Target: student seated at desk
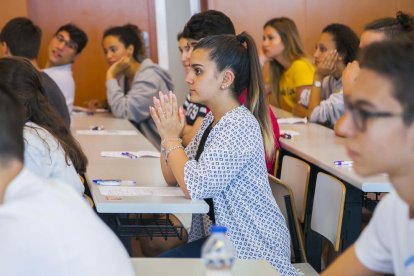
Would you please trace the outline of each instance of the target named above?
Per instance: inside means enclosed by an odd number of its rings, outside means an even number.
[[[285,110],[291,112],[295,115],[304,116],[296,107],[301,97],[302,92],[311,88],[313,82],[314,68],[313,64],[307,59],[296,25],[291,19],[284,17],[274,18],[266,22],[263,28],[263,40],[262,47],[264,55],[270,60],[269,67],[271,95],[269,96],[270,104]]]
[[[374,43],[365,48],[360,59],[360,71],[347,100],[347,108],[341,128],[342,132],[346,135],[346,146],[354,163],[353,167],[358,174],[365,177],[382,173],[387,173],[395,189],[381,200],[374,213],[373,217],[357,241],[325,271],[324,275],[382,275],[386,274],[405,275],[414,275],[414,174],[413,170],[414,156],[414,97],[413,93],[414,81],[413,75],[414,69],[414,37],[412,33],[409,37],[400,37],[390,41]]]
[[[65,184],[40,177],[24,167],[24,145],[23,130],[26,120],[26,116],[24,108],[11,92],[1,86],[0,91],[0,238],[0,275],[29,275],[33,276],[48,275],[60,276],[75,275],[130,276],[134,274],[128,255],[122,245],[113,233],[98,218],[95,214],[74,191]]]
[[[210,10],[198,13],[192,16],[185,26],[181,35],[181,39],[187,40],[186,50],[181,52],[181,60],[184,67],[188,73],[191,54],[195,45],[203,38],[214,35],[222,35],[226,34],[231,35],[235,35],[235,29],[230,18],[222,12],[214,10]],[[186,117],[185,125],[183,131],[182,137],[184,146],[187,146],[188,144],[197,132],[204,118],[208,112],[208,106],[191,101],[191,94],[189,94],[184,104],[184,108]],[[274,150],[276,151],[279,147],[279,140],[280,134],[278,122],[270,107],[269,106],[268,111],[271,122],[274,138]],[[273,174],[274,170],[275,160],[274,155],[266,155],[266,166],[269,173]],[[244,90],[238,97],[240,104],[246,104],[246,100],[247,90]]]
[[[106,107],[108,103],[112,113],[116,117],[125,118],[137,124],[151,118],[148,110],[153,98],[160,91],[166,92],[174,89],[170,75],[158,65],[153,63],[150,59],[145,57],[145,47],[141,31],[137,26],[130,24],[122,26],[111,27],[104,32],[102,44],[107,61],[110,66],[107,71],[106,77],[107,97],[107,104],[105,101],[93,100],[89,101],[88,107],[93,110],[100,107]],[[148,122],[150,128],[156,133],[156,127],[150,119]]]
[[[65,98],[70,113],[71,111],[72,113],[75,95],[75,83],[72,72],[72,65],[79,56],[87,44],[88,40],[86,33],[77,26],[69,23],[62,26],[57,30],[50,42],[48,48],[48,59],[46,67],[43,71],[51,78],[55,81]]]
[[[178,183],[186,196],[193,199],[206,199],[210,206],[210,214],[202,216],[194,215],[190,235],[190,243],[167,252],[162,256],[175,257],[200,257],[201,247],[207,237],[207,230],[212,222],[226,226],[228,230],[228,236],[232,241],[236,249],[238,259],[265,259],[284,275],[298,275],[290,261],[290,240],[285,221],[272,195],[268,181],[264,155],[274,150],[273,134],[267,110],[257,49],[250,35],[243,33],[239,35],[218,35],[204,38],[195,46],[190,61],[191,69],[186,77],[192,100],[198,103],[207,105],[210,109],[195,137],[184,150],[180,136],[185,118],[183,109],[178,107],[175,95],[160,95],[160,99],[154,99],[154,105],[150,111],[162,138],[163,153],[161,158],[162,170],[168,184],[174,185]],[[238,97],[247,88],[246,105],[240,105]]]
[[[77,142],[61,118],[46,99],[44,89],[41,83],[41,77],[39,73],[33,66],[29,60],[19,57],[6,57],[0,59],[0,83],[6,88],[14,92],[19,101],[23,104],[25,112],[25,121],[24,134],[25,150],[24,155],[26,168],[36,174],[45,178],[51,178],[59,180],[74,188],[81,196],[84,192],[84,186],[78,174],[82,174],[86,172],[87,159]]]
[[[317,44],[314,54],[315,63],[316,67],[312,89],[304,91],[301,95],[300,105],[297,106],[308,116],[310,121],[326,125],[330,127],[334,125],[336,121],[344,112],[344,100],[342,88],[342,73],[348,63],[355,60],[359,44],[359,40],[354,31],[347,26],[342,24],[330,24],[324,28]]]
[[[395,18],[389,17],[381,18],[369,23],[365,26],[360,38],[360,43],[359,48],[361,49],[375,42],[390,40],[404,34],[411,33],[414,29],[414,19],[411,15],[398,11]],[[345,98],[349,94],[360,70],[358,61],[352,61],[354,62],[348,63],[342,74],[343,92]],[[334,126],[335,134],[339,136],[345,136],[345,134],[341,132],[341,127],[343,116],[337,120]]]

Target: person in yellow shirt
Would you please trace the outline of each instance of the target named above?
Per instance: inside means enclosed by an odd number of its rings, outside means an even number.
[[[271,95],[269,100],[271,104],[298,115],[302,115],[296,106],[300,98],[302,91],[311,89],[313,83],[314,67],[312,63],[307,59],[296,25],[291,19],[284,17],[274,18],[266,22],[263,29],[263,42],[262,49],[265,56],[270,60],[269,65],[269,70]]]

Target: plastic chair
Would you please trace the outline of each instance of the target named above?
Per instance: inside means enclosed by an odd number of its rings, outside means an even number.
[[[278,148],[277,150],[276,148],[275,155],[275,162],[274,167],[273,176],[277,177],[277,173],[279,168],[279,164],[280,152],[280,148]]]
[[[131,121],[140,132],[145,136],[148,141],[150,141],[153,146],[159,151],[161,150],[161,140],[160,135],[150,126],[153,125],[152,119],[148,119],[138,124],[132,121]]]
[[[291,156],[285,155],[282,161],[282,166],[281,170],[280,179],[290,187],[292,191],[295,200],[295,204],[296,208],[294,209],[296,212],[300,222],[303,223],[305,218],[308,188],[310,173],[310,165],[302,160]]]
[[[274,197],[284,217],[290,233],[291,239],[291,244],[292,262],[298,263],[307,262],[307,260],[304,248],[302,231],[298,219],[297,215],[295,211],[295,204],[294,197],[290,188],[290,187],[275,177],[269,174],[268,176],[271,189]]]
[[[346,189],[345,185],[339,180],[327,174],[319,172],[317,176],[311,220],[311,229],[326,238],[333,246],[336,252],[340,249],[341,232],[343,217]]]

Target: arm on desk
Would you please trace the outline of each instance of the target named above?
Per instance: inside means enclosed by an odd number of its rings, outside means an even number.
[[[297,116],[302,117],[308,117],[310,114],[310,110],[306,107],[299,103],[298,103],[293,106],[292,113]],[[312,88],[312,86],[301,86],[296,89],[296,99],[300,99],[301,97],[302,92],[305,90],[311,90]]]
[[[355,248],[355,244],[349,248],[339,257],[335,260],[333,264],[328,267],[321,275],[324,276],[328,276],[332,275],[339,276],[343,275],[364,276],[371,276],[382,275],[381,273],[375,272],[369,269],[362,264],[358,259],[356,255]]]
[[[341,127],[341,126],[343,123],[345,119],[345,117],[343,114],[336,122],[334,125],[334,132],[336,136],[342,137],[346,137],[346,135],[343,131]]]

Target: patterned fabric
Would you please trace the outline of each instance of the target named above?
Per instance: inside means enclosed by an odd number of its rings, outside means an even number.
[[[198,117],[205,117],[209,111],[207,107],[203,105],[191,102],[190,97],[190,95],[188,94],[184,103],[183,107],[185,111],[186,122],[187,124],[192,126],[195,122]]]
[[[268,261],[283,275],[298,275],[290,262],[290,239],[284,218],[279,209],[273,197],[269,184],[266,170],[262,137],[258,123],[246,107],[241,106],[225,114],[213,128],[210,133],[205,144],[204,150],[198,161],[194,160],[199,142],[204,131],[214,119],[211,113],[206,116],[197,134],[187,147],[186,152],[190,160],[186,164],[184,170],[184,179],[191,198],[196,199],[213,198],[216,223],[228,227],[227,235],[236,248],[238,259],[264,259]],[[206,236],[211,222],[206,220],[206,216],[194,215],[190,236],[190,240],[194,240]]]

